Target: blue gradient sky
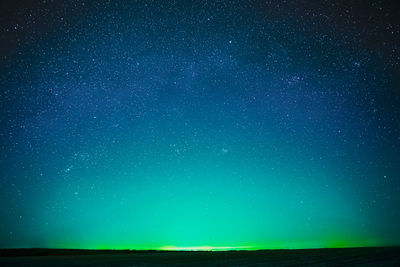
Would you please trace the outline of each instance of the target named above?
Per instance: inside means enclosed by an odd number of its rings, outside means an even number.
[[[1,21],[0,116],[0,247],[101,248],[157,249],[174,247],[288,248],[400,245],[400,162],[399,23],[394,2],[368,1],[317,1],[312,4],[302,1],[135,1],[128,3],[119,0],[99,3],[92,1],[43,1],[39,3],[6,4]]]

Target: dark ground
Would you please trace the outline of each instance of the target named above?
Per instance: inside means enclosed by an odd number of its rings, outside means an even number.
[[[162,265],[183,266],[302,266],[400,266],[400,247],[387,247],[383,248],[361,248],[325,249],[281,250],[237,251],[211,252],[148,251],[131,251],[127,250],[123,251],[103,250],[59,250],[37,249],[16,249],[10,250],[6,249],[0,250],[0,266],[158,266]]]

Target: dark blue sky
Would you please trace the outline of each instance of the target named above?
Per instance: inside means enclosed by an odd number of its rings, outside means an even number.
[[[45,1],[2,1],[0,9],[0,174],[0,247],[149,248],[184,247],[287,248],[381,245],[398,245],[400,241],[400,97],[399,76],[400,42],[399,9],[394,1],[235,1],[75,1]]]

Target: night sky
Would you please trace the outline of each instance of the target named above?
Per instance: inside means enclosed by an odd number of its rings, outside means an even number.
[[[1,1],[0,14],[0,247],[90,248],[129,249],[221,249],[300,248],[400,245],[400,10],[395,1],[246,1],[207,0],[167,1],[9,1]]]

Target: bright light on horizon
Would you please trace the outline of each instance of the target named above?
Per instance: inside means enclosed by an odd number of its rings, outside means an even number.
[[[160,248],[160,250],[165,250],[184,251],[214,251],[233,250],[245,250],[252,249],[252,247],[250,246],[241,246],[233,247],[225,246],[227,247],[221,246],[220,247],[214,246],[206,246],[186,247],[179,247],[171,246],[168,246]]]

